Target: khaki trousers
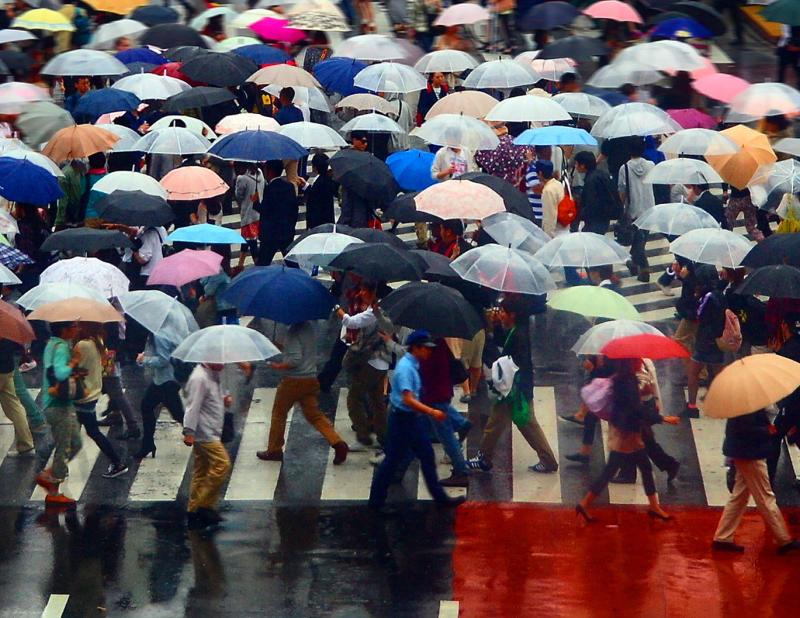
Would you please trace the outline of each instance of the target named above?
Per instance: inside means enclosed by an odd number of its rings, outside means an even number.
[[[492,407],[489,418],[485,426],[480,448],[486,461],[491,461],[492,455],[498,441],[510,423],[511,411],[507,403],[499,402]],[[525,439],[537,454],[541,463],[547,467],[558,468],[558,463],[543,431],[536,420],[534,410],[533,401],[529,401],[531,416],[528,424],[523,427],[518,428]]]
[[[756,460],[734,459],[736,470],[736,478],[733,490],[726,505],[714,536],[714,541],[733,542],[735,532],[747,507],[750,496],[752,495],[760,514],[771,531],[777,543],[783,545],[791,541],[791,537],[779,508],[769,482],[766,460]]]
[[[386,371],[377,369],[366,363],[349,372],[350,383],[347,399],[348,412],[358,438],[365,439],[370,437],[370,428],[372,427],[380,440],[385,436],[387,422],[387,409],[385,395]],[[370,422],[369,411],[372,415]]]
[[[79,426],[74,408],[71,405],[67,407],[51,406],[45,409],[45,417],[50,426],[54,444],[54,448],[52,460],[52,476],[60,482],[68,476],[68,462],[82,449],[82,441]]]
[[[331,445],[342,441],[341,437],[337,434],[329,420],[320,409],[318,403],[319,383],[316,377],[301,378],[283,377],[277,388],[272,410],[267,450],[271,453],[281,452],[283,448],[288,412],[298,402],[306,419]]]
[[[200,508],[214,509],[217,504],[222,486],[226,479],[231,468],[231,464],[227,451],[220,441],[200,443],[196,441],[193,447],[194,461],[194,467],[190,487],[190,494],[187,511],[195,512]]]
[[[18,452],[28,451],[34,448],[33,438],[28,423],[25,410],[20,401],[15,389],[13,377],[13,371],[8,373],[0,373],[0,404],[6,417],[10,420],[14,428],[15,434],[16,447]]]

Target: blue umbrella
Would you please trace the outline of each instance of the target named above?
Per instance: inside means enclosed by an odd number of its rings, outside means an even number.
[[[127,65],[135,62],[159,65],[167,63],[168,59],[154,51],[146,47],[134,48],[119,52],[115,54],[116,58],[122,63]]]
[[[126,112],[137,108],[140,103],[139,98],[132,93],[114,88],[104,88],[90,91],[81,97],[73,112],[73,116],[87,116],[93,118],[99,117],[100,115],[111,112]]]
[[[578,128],[565,126],[549,126],[545,127],[526,130],[513,140],[514,145],[525,146],[578,145],[587,145],[596,146],[598,141],[586,131]]]
[[[650,33],[650,37],[673,38],[700,38],[704,39],[711,38],[713,35],[710,30],[695,20],[688,18],[673,18],[664,21],[657,25]]]
[[[274,47],[262,44],[254,44],[236,48],[231,52],[249,59],[259,65],[276,64],[284,63],[291,58],[287,53]]]
[[[339,57],[335,57],[330,59],[320,62],[314,66],[313,71],[314,75],[317,79],[327,90],[339,93],[344,96],[359,93],[365,93],[370,91],[354,86],[354,77],[362,70],[368,66],[363,63],[349,58]]]
[[[149,5],[137,8],[130,14],[129,18],[151,27],[159,24],[176,23],[180,21],[180,17],[177,11],[167,7],[155,5]]]
[[[61,197],[63,193],[55,176],[48,170],[28,160],[8,157],[0,157],[0,195],[8,200],[36,205],[45,205]]]
[[[29,256],[19,250],[3,244],[0,244],[0,264],[12,270],[23,264],[33,264],[34,262]]]
[[[280,323],[293,324],[309,320],[325,319],[329,316],[334,304],[334,299],[324,285],[301,270],[278,265],[263,267],[253,267],[234,278],[224,295],[223,300],[235,306],[241,314],[270,319]]]
[[[433,153],[417,150],[408,150],[394,153],[386,159],[386,163],[400,187],[407,191],[420,191],[435,184],[438,182],[431,177],[431,168],[435,157]]]
[[[299,159],[308,155],[308,151],[295,141],[278,133],[271,131],[248,130],[227,135],[215,142],[208,152],[222,159],[246,162],[260,162],[272,160]]]
[[[242,244],[246,242],[244,238],[236,231],[232,229],[211,224],[198,224],[179,228],[167,237],[167,241],[193,243],[206,245],[217,244],[229,245],[230,244]]]
[[[619,91],[587,86],[583,88],[583,92],[599,97],[610,105],[614,106],[631,102],[627,97],[619,92]]]

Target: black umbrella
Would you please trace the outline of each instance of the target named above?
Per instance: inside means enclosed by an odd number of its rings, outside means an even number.
[[[124,234],[118,231],[89,228],[72,228],[53,233],[41,244],[41,251],[45,252],[64,251],[70,251],[74,253],[93,253],[100,250],[116,248],[133,248],[134,246],[130,239]]]
[[[785,264],[800,267],[800,234],[773,234],[754,246],[742,261],[741,265],[753,268],[758,268],[764,266]]]
[[[457,290],[435,283],[411,282],[392,292],[381,301],[381,307],[395,324],[414,329],[424,329],[440,337],[454,337],[470,340],[484,326],[480,316]]]
[[[411,253],[419,256],[425,261],[427,268],[424,273],[424,278],[433,280],[446,279],[459,279],[459,275],[454,271],[450,265],[451,260],[444,255],[427,250],[416,249],[412,249]]]
[[[752,295],[761,295],[776,298],[800,298],[800,268],[787,265],[773,265],[761,267],[753,271],[735,292],[739,294]]]
[[[411,192],[402,194],[395,198],[389,206],[383,213],[383,220],[387,221],[391,220],[403,223],[432,222],[439,222],[443,220],[431,214],[418,211],[414,199],[418,192]]]
[[[532,8],[525,14],[520,23],[519,28],[524,31],[543,30],[548,30],[570,24],[581,12],[570,3],[560,0],[552,0],[537,5]]]
[[[389,203],[394,199],[399,191],[399,187],[388,166],[382,161],[370,153],[351,149],[344,149],[332,156],[330,162],[333,178],[349,191],[373,203]]]
[[[140,36],[139,41],[140,45],[151,45],[162,48],[167,48],[175,46],[194,46],[202,48],[206,48],[206,43],[198,32],[187,26],[175,23],[166,23],[153,26],[147,30]],[[144,7],[147,8],[158,8],[156,7]]]
[[[225,88],[220,88],[208,86],[199,86],[179,93],[168,98],[161,107],[163,111],[177,113],[186,109],[207,107],[235,99],[235,95]]]
[[[503,179],[492,175],[479,172],[469,172],[459,177],[488,187],[493,191],[501,196],[504,202],[506,210],[521,216],[532,221],[532,210],[525,194],[518,190],[515,186]]]
[[[382,281],[387,282],[392,281],[417,280],[421,278],[426,268],[424,260],[408,251],[383,243],[366,243],[349,246],[329,264],[329,269],[351,271],[365,278],[375,282]]]
[[[118,190],[107,195],[97,202],[96,207],[99,218],[114,223],[119,223],[132,226],[158,226],[165,225],[174,220],[175,216],[170,206],[164,198],[148,194],[141,191],[128,191]]]
[[[153,26],[163,24],[176,23],[180,21],[180,16],[175,10],[168,7],[155,5],[149,5],[140,7],[134,10],[130,16],[131,19],[138,21],[148,26]]]
[[[542,59],[571,58],[575,60],[590,60],[598,56],[605,56],[610,54],[610,50],[602,40],[578,35],[573,35],[558,40],[545,46],[537,58]]]
[[[196,57],[206,54],[212,53],[208,49],[199,47],[192,45],[181,45],[172,47],[165,52],[164,56],[173,62],[187,62]]]
[[[681,12],[675,11],[667,11],[669,12],[658,13],[646,21],[648,26],[654,26],[670,19],[675,19],[679,18],[686,19],[692,19],[686,14]]]
[[[187,61],[182,65],[181,70],[190,79],[216,86],[225,87],[238,86],[242,84],[254,73],[258,70],[258,66],[248,58],[231,53],[213,53],[197,56]]]
[[[287,252],[294,248],[294,246],[307,237],[319,233],[331,233],[335,232],[340,234],[353,235],[354,229],[346,225],[340,224],[334,224],[326,223],[307,230],[298,236],[287,248]]]
[[[365,243],[380,243],[387,244],[397,249],[406,250],[407,248],[403,240],[394,234],[381,230],[369,228],[355,228],[345,233],[361,240]]]
[[[721,14],[709,5],[695,1],[682,1],[671,5],[670,9],[687,15],[710,30],[714,36],[721,36],[725,34],[727,30],[725,19]],[[734,6],[734,11],[739,9]]]
[[[0,50],[0,60],[13,74],[24,74],[28,72],[33,65],[33,59],[29,54],[13,50]]]

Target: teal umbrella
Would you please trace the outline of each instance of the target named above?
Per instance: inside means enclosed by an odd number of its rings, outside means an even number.
[[[786,24],[792,26],[800,26],[800,4],[795,0],[778,0],[768,6],[762,11],[761,16],[765,19],[769,21]]]

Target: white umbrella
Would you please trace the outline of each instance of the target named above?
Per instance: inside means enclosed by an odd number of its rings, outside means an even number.
[[[385,116],[373,112],[368,114],[357,116],[343,125],[339,131],[344,134],[354,131],[396,133],[401,134],[405,132],[395,121]]]
[[[6,29],[0,30],[0,44],[4,44],[16,42],[37,40],[36,36],[29,32],[24,30],[14,29]]]
[[[411,135],[415,135],[433,145],[463,147],[473,151],[480,150],[494,150],[499,144],[499,140],[494,131],[486,124],[472,117],[453,114],[441,114],[423,123],[420,127],[412,130]]]
[[[586,85],[598,88],[618,88],[625,84],[642,85],[654,84],[664,79],[664,75],[657,70],[634,62],[627,61],[619,62],[615,61],[610,64],[600,68],[587,80]]]
[[[346,147],[348,144],[335,130],[323,124],[308,122],[295,122],[281,127],[277,132],[282,134],[292,139],[305,148],[317,148],[329,150]]]
[[[773,150],[777,152],[789,154],[793,156],[800,156],[800,138],[781,138],[773,144]]]
[[[199,328],[195,318],[187,307],[175,299],[157,290],[139,290],[121,294],[118,298],[121,307],[126,314],[152,333],[159,335],[175,344],[179,344]]]
[[[106,301],[105,295],[96,289],[75,283],[63,282],[58,282],[54,283],[42,283],[32,288],[17,300],[17,304],[28,310],[33,310],[42,305],[77,297],[93,300],[103,303]]]
[[[253,113],[242,113],[240,114],[235,114],[224,117],[215,127],[216,131],[219,135],[226,135],[240,131],[249,130],[277,131],[281,126],[272,118]]]
[[[444,220],[455,219],[470,219],[481,220],[493,214],[505,211],[505,205],[502,197],[487,186],[467,180],[459,179],[451,179],[440,183],[436,183],[419,192],[414,198],[416,210],[421,213],[427,213]]]
[[[705,228],[690,231],[684,234],[670,244],[670,252],[695,262],[714,265],[719,267],[736,268],[740,266],[742,260],[752,248],[752,243],[743,236],[727,230]]]
[[[571,349],[577,355],[596,355],[600,354],[605,345],[615,339],[643,334],[663,335],[658,329],[644,322],[633,320],[622,319],[605,322],[595,325],[580,336]]]
[[[4,151],[1,156],[5,157],[26,160],[44,169],[57,178],[65,177],[63,171],[48,157],[42,154],[28,150],[20,149]]]
[[[522,65],[510,59],[502,59],[483,63],[475,68],[464,81],[464,87],[471,89],[509,89],[517,87],[530,85],[537,82],[542,78],[531,67]]]
[[[550,240],[545,246],[535,253],[534,257],[547,267],[551,269],[565,267],[588,267],[624,263],[630,260],[630,254],[626,249],[611,239],[599,234],[588,232],[578,232],[576,233],[564,234]]]
[[[460,73],[466,70],[471,70],[478,66],[478,61],[466,52],[445,49],[431,52],[422,57],[414,66],[417,71],[428,74],[437,72],[448,73]]]
[[[616,106],[598,118],[591,132],[594,137],[609,139],[622,137],[672,134],[683,129],[666,112],[653,105],[645,103],[636,102]]]
[[[223,40],[216,44],[213,51],[220,52],[225,52],[232,51],[241,47],[252,45],[259,45],[263,43],[260,40],[253,37],[245,36],[234,36]]]
[[[757,185],[762,187],[767,195],[776,191],[783,194],[789,193],[793,194],[800,193],[800,162],[794,159],[788,159],[779,162],[762,165],[757,169],[748,186],[752,186]]]
[[[205,123],[199,119],[190,116],[180,115],[169,115],[161,118],[150,126],[150,131],[158,130],[171,127],[175,124],[175,120],[184,123],[186,129],[201,137],[211,140],[217,137],[213,130]]]
[[[9,269],[4,265],[0,263],[0,285],[17,285],[23,282]]]
[[[114,145],[112,148],[112,152],[129,152],[134,150],[132,147],[142,136],[135,131],[122,125],[112,124],[102,124],[102,128],[112,133],[120,138]]]
[[[189,22],[189,26],[195,30],[200,31],[204,29],[208,21],[216,17],[222,17],[223,22],[227,23],[234,18],[238,16],[238,13],[232,9],[226,6],[217,6],[204,11],[195,17]]]
[[[247,80],[261,86],[275,84],[284,87],[314,87],[319,88],[321,85],[314,76],[300,67],[283,64],[278,64],[265,67],[260,69],[251,75]]]
[[[406,58],[406,51],[391,37],[375,34],[367,34],[347,38],[334,48],[334,56],[342,56],[364,61],[375,61],[400,60]]]
[[[121,62],[114,57],[102,51],[86,49],[80,49],[61,53],[55,56],[41,70],[42,75],[65,76],[113,76],[122,75],[128,72],[128,68]]]
[[[92,190],[101,193],[109,194],[115,191],[140,191],[155,196],[167,199],[167,191],[152,177],[141,173],[129,171],[116,171],[108,174],[103,177],[93,185]]]
[[[173,351],[172,356],[185,362],[202,363],[216,363],[223,364],[259,361],[279,355],[281,351],[263,335],[257,331],[243,326],[233,325],[217,325],[204,328],[191,334]]]
[[[336,109],[342,109],[347,108],[359,111],[372,111],[387,114],[395,113],[396,109],[389,101],[379,96],[368,93],[357,93],[343,98],[335,105]]]
[[[663,141],[658,150],[668,155],[693,155],[697,156],[714,155],[727,155],[737,153],[741,148],[729,138],[716,131],[700,128],[680,130]]]
[[[599,97],[580,92],[576,93],[564,93],[553,96],[552,100],[558,103],[572,116],[578,118],[597,118],[606,112],[611,109],[611,105]]]
[[[159,75],[148,73],[140,73],[123,77],[116,82],[110,87],[132,93],[142,100],[165,100],[170,97],[184,91],[191,89],[189,84],[181,80],[164,75]]]
[[[660,233],[670,236],[679,236],[693,230],[707,228],[720,228],[719,223],[708,213],[700,208],[684,203],[667,203],[657,205],[647,210],[633,222],[636,227],[656,233]]]
[[[747,122],[771,115],[793,115],[800,111],[800,91],[785,84],[769,82],[758,84],[753,84],[737,95],[730,103],[730,112],[725,120],[739,122]]]
[[[128,291],[129,280],[119,269],[112,265],[95,258],[87,257],[75,257],[68,259],[57,261],[42,272],[39,279],[40,284],[61,283],[71,283],[89,287],[103,294],[106,298],[117,297]]]
[[[553,59],[534,59],[528,65],[545,80],[549,81],[558,82],[565,73],[573,73],[577,74],[576,63],[570,58],[555,58]]]
[[[329,233],[325,232],[310,235],[298,241],[285,257],[304,265],[308,264],[325,267],[347,247],[353,244],[364,243],[361,239],[334,231]]]
[[[184,155],[205,153],[211,145],[210,141],[197,135],[188,129],[181,127],[170,127],[161,129],[151,130],[134,144],[131,150],[151,154]]]
[[[138,21],[131,19],[120,19],[102,25],[97,28],[89,45],[89,47],[96,49],[112,49],[118,39],[124,37],[132,39],[136,39],[149,27]]]
[[[645,175],[643,182],[651,184],[682,184],[703,185],[723,183],[723,179],[707,162],[696,159],[678,158],[660,162]]]
[[[707,66],[702,56],[690,44],[669,40],[659,41],[634,45],[620,52],[613,62],[630,62],[662,71],[685,71],[690,72]]]
[[[533,254],[550,241],[550,236],[530,220],[511,212],[499,212],[483,219],[480,226],[499,245],[521,250]]]
[[[460,256],[450,264],[451,268],[463,279],[494,290],[519,293],[541,295],[557,288],[552,277],[545,267],[529,253],[515,249],[491,244],[475,248]]]
[[[571,115],[558,103],[549,98],[527,95],[511,97],[500,102],[487,114],[485,120],[490,121],[523,122],[551,122],[571,120]]]
[[[7,82],[0,85],[0,113],[5,114],[20,114],[30,103],[38,101],[52,101],[51,97],[47,90],[34,85],[23,82]]]
[[[0,155],[4,154],[5,152],[21,150],[33,152],[30,147],[20,140],[16,138],[0,138]]]
[[[307,105],[309,108],[324,112],[330,112],[331,109],[326,96],[319,88],[298,86],[293,88],[295,91],[295,96],[294,103],[300,105]],[[265,92],[268,92],[274,96],[278,96],[282,87],[273,83],[261,89]]]
[[[427,81],[418,71],[406,65],[392,62],[383,62],[363,68],[354,78],[354,86],[375,92],[402,93],[407,93],[422,90],[427,87]]]

